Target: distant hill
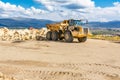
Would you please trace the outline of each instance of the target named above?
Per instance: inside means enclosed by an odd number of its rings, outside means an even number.
[[[97,28],[120,28],[120,21],[111,21],[109,22],[90,22],[88,26],[90,27]]]
[[[0,25],[1,27],[5,26],[9,28],[26,28],[31,27],[38,28],[45,27],[46,24],[50,23],[54,23],[54,21],[41,19],[37,19],[25,18],[16,18],[12,19],[6,18],[4,19],[0,19]]]
[[[5,26],[7,25],[0,24],[0,26]]]
[[[26,28],[30,27],[39,28],[47,26],[45,25],[47,24],[56,22],[54,21],[42,19],[38,19],[24,18],[11,18],[13,19],[9,18],[3,18],[5,19],[0,19],[0,27],[7,26],[5,27],[12,28]],[[108,22],[89,22],[88,27],[97,28],[120,28],[120,21],[112,21]]]

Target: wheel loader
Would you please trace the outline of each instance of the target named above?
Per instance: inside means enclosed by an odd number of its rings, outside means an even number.
[[[73,39],[76,38],[78,39],[78,42],[85,42],[86,41],[88,36],[90,35],[89,28],[85,27],[85,25],[89,22],[86,20],[79,19],[81,20],[68,19],[70,20],[65,20],[59,23],[50,24],[46,24],[46,26],[48,30],[47,34],[46,35],[46,39],[49,40],[57,41],[58,40],[63,40],[63,39],[67,42],[73,42]]]

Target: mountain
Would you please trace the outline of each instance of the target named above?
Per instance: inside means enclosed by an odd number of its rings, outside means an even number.
[[[108,22],[91,22],[87,25],[90,27],[95,28],[120,28],[120,21],[110,21]]]
[[[7,25],[0,24],[0,26],[5,26]]]
[[[3,18],[5,19],[0,19],[0,26],[3,27],[4,26],[10,28],[27,28],[31,27],[38,28],[44,27],[47,25],[45,24],[54,23],[54,21],[41,19],[37,19],[25,18],[12,18],[14,19],[7,18]]]
[[[39,28],[44,27],[47,25],[45,24],[55,23],[55,21],[47,20],[43,19],[39,19],[25,18],[2,18],[4,19],[0,19],[0,27],[4,27],[3,26],[10,28],[26,28],[30,27]],[[88,22],[90,23],[86,26],[93,28],[120,28],[120,21],[111,21],[109,22]]]

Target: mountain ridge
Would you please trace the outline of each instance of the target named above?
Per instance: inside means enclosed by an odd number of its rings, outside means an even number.
[[[39,19],[27,18],[1,18],[0,21],[0,27],[16,28],[27,28],[31,27],[38,28],[44,27],[47,25],[45,24],[55,23],[55,21],[43,19]],[[90,23],[86,26],[93,28],[120,28],[120,21],[110,21],[108,22],[88,22]]]

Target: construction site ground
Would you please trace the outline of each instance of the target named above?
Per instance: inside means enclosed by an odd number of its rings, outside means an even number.
[[[52,41],[21,41],[16,42],[8,41],[0,41],[0,72],[9,77],[12,77],[18,80],[120,80],[120,44],[102,40],[87,39],[89,40],[84,43],[78,43],[76,40],[72,43],[66,43],[63,41],[56,41],[58,42]],[[0,77],[1,79],[1,75]]]

